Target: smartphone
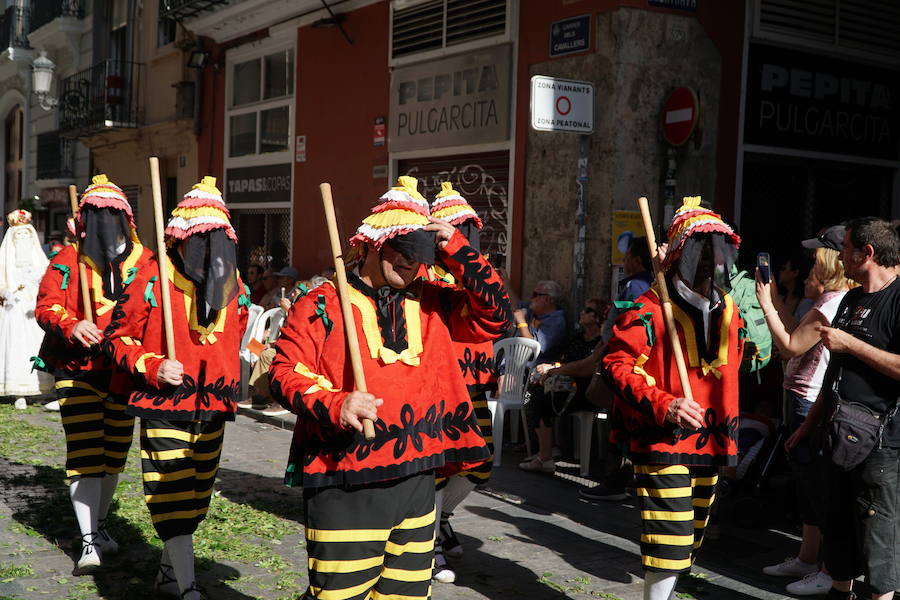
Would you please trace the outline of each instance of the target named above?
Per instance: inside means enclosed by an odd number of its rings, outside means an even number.
[[[771,282],[771,278],[770,257],[768,252],[760,252],[757,256],[757,268],[759,273],[760,279],[763,283],[768,284]]]

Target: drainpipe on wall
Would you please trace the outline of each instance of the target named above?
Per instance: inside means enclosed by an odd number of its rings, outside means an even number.
[[[574,305],[572,309],[577,314],[581,307],[584,300],[585,278],[586,199],[588,192],[588,159],[590,147],[590,135],[579,135],[579,146],[578,173],[576,183],[576,203],[575,216],[576,222],[574,252],[574,268],[575,284],[573,294]]]

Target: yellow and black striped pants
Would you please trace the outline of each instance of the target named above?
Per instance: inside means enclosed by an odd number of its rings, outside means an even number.
[[[208,511],[215,479],[218,469],[224,436],[225,422],[185,421],[172,421],[141,419],[141,451],[144,495],[154,527],[163,541],[182,535],[192,535]]]
[[[684,572],[689,571],[702,541],[714,495],[717,478],[717,468],[706,466],[662,465],[634,465],[642,525],[641,546],[642,564],[647,571]]]
[[[309,579],[310,585],[302,599],[339,600],[401,600],[430,598],[435,526],[434,521],[434,474],[430,471],[400,480],[384,482],[363,486],[321,488],[304,490]]]
[[[485,484],[490,478],[492,472],[494,449],[492,431],[492,415],[488,407],[486,391],[472,391],[473,386],[469,385],[470,397],[481,433],[490,453],[490,457],[484,462],[470,470],[457,473],[456,476],[464,476],[477,486]],[[436,489],[441,491],[446,485],[447,477],[437,477],[436,482]]]
[[[101,477],[123,471],[133,436],[134,418],[125,414],[126,401],[109,393],[110,371],[89,371],[70,379],[58,379],[55,386],[60,407],[61,419],[66,438],[66,476],[73,480],[82,477]]]

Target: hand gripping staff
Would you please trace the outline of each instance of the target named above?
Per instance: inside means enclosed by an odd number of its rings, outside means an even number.
[[[81,260],[78,260],[78,265],[80,292],[84,314],[84,320],[91,322],[93,321],[86,266]],[[77,221],[79,210],[79,206],[77,194],[77,189],[75,185],[69,185],[69,197],[72,211],[73,219]]]
[[[159,277],[167,353],[167,358],[171,360],[177,360],[175,349],[168,271],[169,266],[164,237],[164,226],[162,200],[159,170],[159,162],[157,157],[150,157],[149,160],[156,235],[157,256],[159,271]]]
[[[333,204],[331,185],[327,183],[320,183],[320,188],[334,262],[338,293],[354,378],[355,388],[363,393],[367,391],[359,347],[359,342],[350,300],[341,244]],[[371,440],[375,438],[374,423],[369,419],[362,419],[365,440]]]
[[[638,204],[641,214],[657,287],[660,297],[665,325],[672,347],[679,379],[684,397],[689,400],[693,400],[687,370],[681,345],[677,332],[671,302],[667,288],[664,273],[661,268],[655,236],[647,198],[639,197]]]

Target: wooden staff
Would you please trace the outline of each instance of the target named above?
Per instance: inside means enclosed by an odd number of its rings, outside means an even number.
[[[321,183],[320,188],[334,262],[338,293],[344,325],[344,329],[350,355],[356,390],[363,392],[367,391],[356,328],[350,300],[341,244],[334,210],[331,187],[329,183]],[[375,438],[374,423],[369,419],[362,420],[365,439],[370,440]]]
[[[159,170],[159,162],[157,157],[149,157],[151,177],[151,183],[156,233],[157,255],[161,296],[167,353],[167,358],[171,360],[177,360],[175,348],[168,272],[169,266],[166,254],[162,199]]]
[[[86,266],[79,258],[78,260],[78,275],[84,316],[84,320],[93,322],[93,318]],[[72,211],[73,219],[77,220],[79,211],[79,206],[77,194],[77,189],[75,185],[68,186],[69,196]],[[77,240],[80,248],[81,241]]]
[[[638,200],[638,205],[640,210],[657,286],[662,306],[665,325],[672,347],[678,374],[684,397],[692,401],[693,398],[680,340],[677,333],[673,311],[665,279],[665,275],[661,268],[655,236],[647,198],[642,196]]]

